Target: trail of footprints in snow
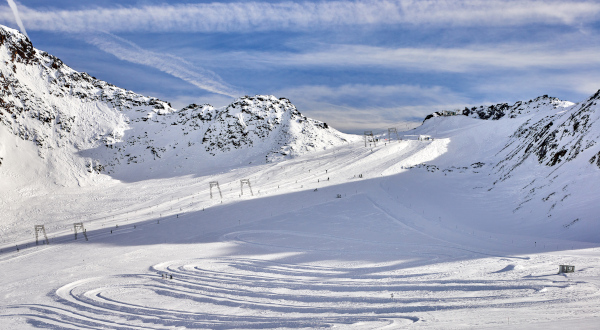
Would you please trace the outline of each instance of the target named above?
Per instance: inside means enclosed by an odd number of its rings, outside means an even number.
[[[57,328],[101,327],[127,329],[149,329],[171,327],[202,328],[252,328],[345,326],[369,324],[378,327],[393,323],[399,325],[419,322],[423,312],[464,309],[519,307],[546,303],[550,300],[563,300],[560,292],[564,285],[547,279],[533,279],[526,281],[517,281],[502,275],[503,271],[495,272],[488,280],[476,279],[468,280],[454,279],[450,269],[398,275],[396,266],[386,267],[384,274],[378,268],[343,268],[323,267],[300,264],[289,264],[246,258],[215,258],[161,263],[150,268],[151,273],[95,278],[74,282],[58,289],[53,295],[59,306],[33,305],[12,306],[17,309],[28,309],[23,313],[34,326]],[[582,290],[581,295],[591,295],[592,291]],[[163,274],[173,275],[173,279],[161,278]]]

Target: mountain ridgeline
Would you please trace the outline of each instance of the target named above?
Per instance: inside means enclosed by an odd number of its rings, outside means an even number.
[[[288,99],[262,95],[241,97],[223,108],[192,104],[178,110],[165,101],[131,92],[72,69],[59,59],[33,47],[30,41],[16,30],[0,26],[0,167],[12,168],[14,173],[21,171],[25,159],[32,170],[43,173],[55,183],[66,185],[73,182],[81,184],[96,180],[99,174],[106,174],[121,180],[134,180],[197,173],[198,169],[215,171],[250,164],[263,164],[359,141],[362,137],[342,133],[322,122],[304,117]],[[435,117],[452,115],[481,120],[518,122],[520,126],[506,137],[505,144],[492,162],[495,174],[493,184],[504,181],[530,159],[550,169],[584,157],[589,166],[600,169],[600,153],[597,142],[600,138],[598,102],[600,92],[577,104],[544,95],[526,102],[474,107],[452,112],[436,112],[426,117],[424,123]]]
[[[35,145],[35,152],[48,172],[54,168],[71,174],[80,184],[86,181],[89,173],[104,173],[123,179],[132,174],[163,175],[169,171],[181,173],[193,172],[192,168],[271,162],[356,141],[356,136],[343,134],[324,123],[303,116],[289,100],[272,96],[245,96],[222,108],[193,104],[177,111],[167,102],[120,88],[86,74],[74,71],[57,58],[45,52],[35,49],[27,38],[15,30],[0,26],[0,131],[0,162],[11,162],[11,135]],[[66,184],[69,178],[54,178],[59,183]]]
[[[483,185],[472,189],[497,190],[509,197],[513,204],[513,216],[530,225],[556,226],[556,235],[565,235],[562,230],[571,230],[573,235],[586,236],[583,230],[577,233],[573,232],[573,225],[580,226],[585,223],[581,228],[593,228],[597,222],[596,192],[600,174],[600,90],[582,102],[573,103],[546,96],[542,96],[526,102],[518,102],[513,105],[503,104],[470,108],[453,112],[440,112],[430,115],[423,125],[428,128],[446,126],[455,119],[470,119],[460,121],[463,133],[456,133],[450,137],[450,145],[462,134],[467,137],[460,146],[473,145],[468,156],[487,165],[480,170],[487,174]]]
[[[128,91],[72,69],[56,57],[34,48],[29,40],[17,31],[0,26],[0,183],[0,197],[7,206],[35,194],[47,196],[60,186],[69,187],[76,186],[111,187],[118,180],[124,183],[137,182],[144,186],[150,181],[190,175],[206,179],[232,171],[244,174],[256,165],[282,161],[308,154],[353,144],[351,148],[341,148],[304,159],[326,163],[342,149],[347,159],[343,164],[353,172],[337,177],[326,169],[327,176],[346,182],[364,178],[360,173],[367,170],[371,179],[399,174],[409,178],[423,170],[444,185],[443,180],[467,173],[464,196],[468,198],[501,198],[506,217],[529,226],[552,226],[553,235],[589,236],[589,228],[595,228],[598,210],[590,191],[596,191],[600,175],[600,91],[583,101],[575,104],[545,95],[525,102],[466,108],[462,110],[437,112],[427,116],[421,126],[411,131],[400,144],[381,143],[362,149],[363,136],[341,133],[325,123],[305,117],[288,99],[265,95],[244,96],[223,107],[193,104],[175,110],[169,102]],[[310,174],[308,178],[319,183],[326,180]],[[432,136],[418,141],[415,136]],[[13,213],[15,219],[26,215]],[[305,167],[295,170],[304,173]]]
[[[511,170],[524,163],[530,156],[536,159],[538,163],[550,167],[573,160],[585,151],[595,146],[600,138],[600,112],[598,104],[600,97],[600,90],[584,101],[577,104],[546,95],[524,102],[520,101],[512,105],[506,103],[468,108],[462,110],[436,112],[427,116],[424,121],[441,116],[460,115],[483,120],[508,120],[518,118],[526,118],[524,123],[508,138],[508,142],[501,152],[504,156],[496,167],[503,172],[501,179],[508,178]],[[583,154],[589,157],[589,163],[600,168],[600,151],[590,156],[588,152]]]

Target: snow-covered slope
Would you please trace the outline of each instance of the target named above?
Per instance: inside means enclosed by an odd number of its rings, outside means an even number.
[[[36,167],[40,179],[49,176],[49,180],[65,186],[74,182],[82,184],[99,178],[89,173],[99,173],[104,169],[103,159],[79,156],[79,152],[96,147],[102,144],[107,145],[122,140],[130,122],[140,117],[141,112],[169,113],[173,111],[167,103],[154,98],[145,97],[96,79],[87,74],[74,71],[57,58],[34,48],[26,37],[14,30],[0,26],[0,128],[3,138],[0,142],[4,148],[2,173],[24,173],[20,170],[24,163],[22,158],[26,153],[29,160],[26,165]],[[24,181],[32,184],[31,180]]]
[[[499,160],[494,169],[495,178],[494,185],[508,180],[508,185],[518,184],[520,191],[519,203],[513,212],[529,213],[540,220],[538,223],[557,227],[557,231],[577,225],[589,229],[588,234],[579,233],[590,238],[598,234],[592,229],[597,227],[597,210],[592,200],[599,198],[597,186],[600,179],[600,165],[597,160],[600,153],[600,146],[597,142],[600,138],[600,90],[585,101],[550,113],[533,115],[517,128],[497,156]]]
[[[576,159],[580,153],[585,153],[591,164],[595,162],[597,154],[589,155],[586,151],[595,146],[600,135],[600,105],[597,104],[600,99],[600,89],[598,92],[586,100],[578,104],[563,108],[557,108],[561,111],[534,116],[519,127],[511,137],[505,149],[507,152],[503,163],[513,163],[514,165],[507,170],[506,176],[510,171],[530,157],[535,157],[539,163],[552,167]],[[507,167],[502,163],[501,170]]]
[[[438,138],[448,138],[448,152],[436,159],[426,163],[431,166],[435,166],[449,175],[454,171],[485,173],[487,178],[473,185],[473,189],[489,191],[483,195],[493,196],[492,190],[507,196],[502,202],[504,211],[510,211],[505,217],[505,226],[511,221],[514,228],[525,226],[567,237],[577,237],[592,240],[597,236],[598,223],[596,214],[600,211],[592,201],[600,199],[600,194],[596,187],[600,180],[600,169],[598,162],[600,147],[597,142],[600,138],[600,116],[599,91],[587,99],[576,104],[545,96],[510,106],[505,104],[476,107],[453,116],[432,115],[416,130],[417,134],[428,134]],[[472,164],[486,164],[473,170]]]
[[[201,171],[238,167],[244,164],[262,164],[285,159],[346,144],[360,138],[341,133],[324,123],[305,117],[287,99],[258,95],[253,97],[246,96],[239,99],[224,108],[216,109],[209,105],[191,105],[181,110],[164,114],[149,112],[143,117],[130,121],[127,136],[118,136],[102,146],[80,153],[92,158],[97,155],[106,161],[106,173],[122,180],[197,173]]]
[[[199,167],[237,166],[251,162],[273,161],[325,149],[346,143],[357,138],[339,132],[324,123],[304,117],[287,99],[278,99],[272,96],[243,97],[223,109],[216,109],[209,105],[191,105],[179,111],[172,108],[169,103],[122,89],[83,73],[76,72],[51,55],[34,48],[25,36],[14,30],[0,26],[0,151],[0,156],[4,172],[18,173],[24,156],[35,170],[28,171],[62,185],[81,184],[108,179],[99,174],[108,174],[120,179],[144,178],[172,173],[174,169],[191,174]],[[163,160],[172,157],[178,160],[169,162]],[[31,178],[23,182],[31,183]]]
[[[427,329],[472,328],[538,329],[559,328],[596,329],[600,312],[600,245],[596,215],[600,213],[597,168],[587,162],[586,179],[577,181],[571,188],[583,193],[568,198],[547,217],[542,196],[514,212],[526,192],[520,188],[535,178],[542,178],[555,168],[538,162],[533,156],[517,168],[509,179],[493,184],[499,175],[494,168],[509,137],[534,114],[521,117],[487,121],[463,116],[433,118],[411,133],[431,134],[433,140],[389,141],[365,148],[361,142],[295,157],[278,163],[264,163],[221,171],[129,182],[115,180],[74,189],[57,187],[51,194],[37,195],[22,190],[13,201],[0,203],[3,222],[0,228],[0,273],[4,281],[0,289],[0,324],[11,329],[59,328],[64,329],[96,328],[149,329],[208,328],[222,329],[291,328],[416,328]],[[51,244],[35,244],[33,225],[44,224]],[[87,236],[73,237],[74,223],[84,222]],[[565,228],[574,214],[557,214],[558,209],[574,211],[582,219]],[[575,265],[576,273],[557,274],[558,265]],[[239,186],[244,177],[252,181],[253,194]],[[220,191],[210,191],[210,181],[220,183]]]

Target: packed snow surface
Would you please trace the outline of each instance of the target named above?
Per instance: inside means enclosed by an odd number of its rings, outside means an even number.
[[[30,47],[29,41],[10,29],[0,29],[0,54],[3,58],[0,122],[0,320],[1,329],[124,329],[337,328],[524,329],[598,329],[600,310],[600,149],[596,143],[600,138],[600,92],[577,104],[544,96],[527,102],[467,109],[461,113],[432,115],[418,128],[395,136],[377,135],[378,141],[340,133],[323,123],[302,116],[289,100],[270,96],[244,97],[221,109],[196,104],[177,111],[166,102],[126,91],[66,67],[60,60]],[[575,272],[558,274],[559,265],[575,265]],[[35,225],[45,226],[36,237]]]

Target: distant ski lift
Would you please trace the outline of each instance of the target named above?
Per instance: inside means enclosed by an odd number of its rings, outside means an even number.
[[[80,223],[74,223],[74,238],[77,239],[77,236],[78,230],[82,232],[87,242],[88,240],[88,239],[86,231],[82,222],[78,222]]]
[[[388,141],[392,142],[391,141],[392,137],[392,134],[395,134],[397,140],[400,140],[397,130],[397,128],[388,128]]]
[[[34,228],[36,241],[36,245],[38,245],[38,240],[39,234],[43,234],[44,239],[46,244],[49,244],[49,241],[47,236],[46,233],[44,225],[35,225]]]
[[[211,181],[213,182],[209,182],[210,190],[210,196],[211,200],[213,198],[213,194],[212,191],[213,187],[216,187],[220,195],[220,196],[222,200],[222,194],[219,185],[218,181]]]
[[[248,179],[241,179],[240,182],[241,195],[243,195],[243,188],[244,184],[246,184],[250,190],[252,197],[253,195],[252,189],[251,187],[250,180]]]
[[[369,143],[373,142],[375,147],[376,147],[376,139],[375,139],[372,131],[364,131],[364,137],[365,147],[367,147],[367,143],[369,142]]]

